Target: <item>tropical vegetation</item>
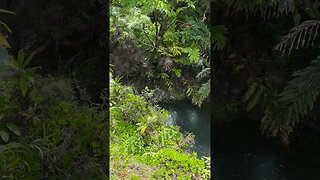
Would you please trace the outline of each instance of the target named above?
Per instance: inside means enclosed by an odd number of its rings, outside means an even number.
[[[134,88],[120,84],[119,78],[111,79],[110,86],[110,178],[113,179],[201,179],[210,179],[210,158],[205,158],[199,159],[195,152],[191,153],[189,146],[195,143],[191,135],[183,136],[178,127],[170,125],[168,122],[170,119],[168,111],[152,104],[146,100],[149,97],[136,94]]]
[[[284,145],[290,144],[290,137],[296,127],[302,124],[315,129],[319,129],[318,114],[318,103],[319,87],[318,79],[319,53],[318,49],[319,5],[318,1],[302,1],[296,0],[284,1],[280,0],[260,1],[247,1],[224,0],[212,2],[213,12],[213,24],[218,24],[223,31],[212,30],[212,37],[223,35],[222,31],[227,32],[224,36],[227,48],[222,51],[213,51],[213,57],[215,70],[213,74],[215,94],[214,111],[216,115],[214,119],[226,119],[226,114],[233,115],[234,119],[245,116],[250,119],[261,123],[261,132],[267,136],[278,137]],[[227,117],[232,120],[232,115]]]
[[[110,65],[111,69],[110,80],[110,179],[210,179],[210,157],[199,157],[191,148],[194,144],[194,136],[190,133],[184,136],[178,127],[169,123],[171,112],[160,107],[158,103],[174,101],[180,99],[188,99],[200,107],[209,104],[211,81],[210,75],[211,71],[210,62],[210,41],[209,18],[210,9],[208,1],[174,0],[175,1],[157,0],[147,1],[141,0],[112,0],[110,4]]]

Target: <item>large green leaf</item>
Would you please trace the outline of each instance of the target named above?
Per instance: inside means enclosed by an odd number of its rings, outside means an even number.
[[[11,29],[7,26],[4,22],[0,21],[0,25],[1,25],[10,33],[12,33]]]
[[[10,11],[3,9],[0,8],[0,13],[13,14],[15,14],[15,12]]]
[[[248,90],[245,94],[243,99],[244,101],[245,102],[246,102],[251,98],[255,91],[258,85],[256,82],[253,82],[250,86]]]

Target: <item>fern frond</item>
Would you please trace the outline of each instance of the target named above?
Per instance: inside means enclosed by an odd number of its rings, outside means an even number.
[[[220,50],[224,48],[226,45],[227,40],[226,36],[228,32],[228,29],[223,25],[213,25],[211,29],[211,40],[213,47],[214,51],[216,49]]]
[[[196,77],[199,81],[200,80],[206,77],[209,77],[210,75],[211,68],[205,68],[201,70]]]
[[[268,105],[266,109],[262,118],[260,128],[263,134],[274,137],[278,135],[280,135],[282,141],[286,146],[289,142],[289,137],[293,130],[292,126],[289,125],[286,121],[284,117],[285,111],[287,109],[276,106],[272,106]]]
[[[210,67],[210,61],[209,54],[207,52],[201,51],[200,52],[200,58],[198,62],[198,66],[201,66]]]
[[[290,54],[293,49],[299,49],[305,47],[309,47],[313,46],[315,40],[318,35],[318,30],[320,23],[320,21],[316,20],[308,20],[295,27],[291,29],[289,33],[283,37],[281,41],[275,46],[274,50],[281,51],[283,56],[286,53]]]
[[[223,0],[224,3],[230,7],[234,8],[233,9],[232,13],[244,12],[246,14],[251,15],[249,14],[255,15],[259,12],[263,18],[268,19],[273,18],[277,18],[282,15],[290,13],[295,11],[297,5],[296,5],[295,1],[287,0],[258,0],[254,2],[253,1],[241,0]]]
[[[202,84],[198,91],[195,94],[192,99],[192,102],[197,105],[200,106],[201,106],[201,105],[205,99],[209,97],[210,96],[211,86],[211,80],[209,79],[206,83]]]
[[[316,99],[320,92],[320,56],[312,62],[309,66],[301,70],[297,71],[293,73],[294,79],[288,82],[288,84],[280,95],[281,97],[278,101],[283,102],[288,106],[288,111],[287,118],[288,122],[292,123],[293,126],[302,118],[313,109],[313,106]]]

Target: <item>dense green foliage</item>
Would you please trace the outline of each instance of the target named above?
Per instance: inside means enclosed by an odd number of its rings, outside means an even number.
[[[130,81],[143,89],[146,85],[151,87],[164,89],[170,92],[176,91],[191,97],[195,104],[201,105],[204,100],[208,99],[210,92],[210,61],[209,57],[210,49],[210,35],[208,25],[209,1],[203,1],[177,0],[172,1],[160,0],[145,1],[141,0],[123,0],[119,1],[111,1],[110,14],[110,24],[111,62],[115,67],[115,75],[123,76],[126,82]],[[140,78],[137,78],[138,74]]]
[[[111,179],[173,179],[177,178],[182,179],[190,179],[197,178],[209,179],[210,175],[210,162],[198,159],[195,153],[191,153],[187,152],[189,147],[193,140],[191,135],[183,137],[178,128],[174,126],[168,125],[169,117],[169,112],[165,110],[153,105],[146,101],[148,97],[136,94],[133,88],[129,86],[121,85],[118,78],[111,79],[110,86],[110,168]],[[205,166],[207,162],[209,165]]]
[[[209,161],[197,158],[196,154],[187,151],[194,140],[192,133],[184,138],[177,127],[169,125],[169,112],[156,106],[159,101],[171,100],[180,97],[190,97],[195,104],[200,105],[210,97],[210,62],[209,58],[210,46],[210,40],[208,22],[209,5],[207,1],[173,0],[175,1],[157,0],[148,1],[140,0],[123,0],[119,1],[111,1],[110,8],[110,36],[111,52],[110,61],[115,77],[122,76],[122,82],[127,85],[120,85],[119,78],[112,79],[110,93],[110,130],[111,178],[120,179],[209,179]]]
[[[107,159],[106,153],[108,146],[106,139],[107,135],[107,120],[106,111],[102,105],[88,104],[84,89],[80,85],[74,86],[69,78],[42,77],[37,71],[41,67],[31,67],[29,66],[35,54],[31,53],[27,55],[23,50],[19,50],[17,56],[11,56],[7,59],[0,59],[0,160],[0,179],[76,179],[80,178],[97,179],[106,179]],[[10,47],[5,40],[0,41],[4,47]],[[80,91],[80,95],[76,94]]]
[[[317,120],[319,107],[317,101],[317,97],[319,93],[318,60],[319,52],[317,47],[319,43],[318,33],[319,21],[319,3],[315,1],[301,1],[297,0],[289,1],[241,1],[226,0],[213,2],[214,24],[223,24],[227,32],[226,36],[227,48],[219,52],[214,50],[213,57],[217,60],[214,65],[217,70],[214,74],[216,82],[215,107],[222,109],[227,113],[243,113],[251,118],[261,122],[261,131],[270,136],[279,136],[284,144],[288,144],[290,135],[294,131],[294,127],[300,122],[304,124],[317,129],[319,123]],[[223,77],[226,73],[232,72],[229,78]]]
[[[169,125],[170,117],[168,111],[159,107],[158,102],[183,98],[190,98],[194,104],[200,105],[204,102],[209,102],[211,82],[210,77],[211,70],[209,57],[210,51],[210,31],[208,27],[209,1],[173,0],[175,1],[159,0],[146,1],[142,0],[124,0],[116,1],[112,0],[110,6],[110,48],[111,52],[110,61],[115,77],[110,80],[110,170],[112,179],[210,179],[210,159],[199,159],[196,154],[190,152],[190,147],[194,142],[194,136],[190,134],[184,138],[178,127]]]
[[[0,148],[1,164],[0,172],[1,178],[9,177],[20,179],[36,179],[45,178],[54,179],[84,177],[93,178],[102,178],[105,173],[106,163],[106,153],[107,143],[104,138],[107,136],[106,125],[106,112],[102,111],[98,106],[81,106],[76,100],[70,83],[71,81],[49,77],[45,78],[34,74],[32,77],[32,83],[26,82],[28,86],[22,82],[18,70],[11,67],[8,69],[2,66],[8,70],[2,72],[0,77],[1,121],[0,133],[2,138]]]

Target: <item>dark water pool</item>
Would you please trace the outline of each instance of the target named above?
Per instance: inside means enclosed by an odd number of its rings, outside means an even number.
[[[197,152],[199,156],[209,156],[211,149],[211,153],[213,172],[213,179],[218,180],[320,180],[320,132],[311,129],[303,126],[299,126],[295,128],[295,132],[292,136],[290,145],[286,148],[274,139],[269,139],[261,135],[259,128],[259,123],[246,119],[218,125],[213,122],[211,129],[209,124],[215,120],[210,120],[210,112],[209,108],[200,109],[196,106],[192,105],[189,101],[178,101],[170,104],[162,104],[161,106],[176,112],[175,117],[175,121],[176,125],[180,126],[182,132],[186,131],[195,134],[195,147],[192,149]],[[212,149],[210,147],[210,129],[212,135]]]
[[[259,131],[259,124],[248,120],[243,120],[234,122],[221,126],[213,125],[212,129],[213,145],[212,153],[213,173],[214,180],[320,180],[320,133],[301,126],[295,129],[296,133],[292,136],[290,145],[287,149],[273,139],[268,139],[262,136]]]
[[[195,144],[192,150],[197,152],[199,157],[206,156],[210,156],[210,112],[208,108],[201,109],[194,105],[190,102],[186,100],[181,101],[177,101],[169,104],[161,104],[161,106],[173,112],[172,117],[173,115],[174,123],[175,125],[180,126],[180,131],[185,134],[186,132],[191,133],[195,135]]]

